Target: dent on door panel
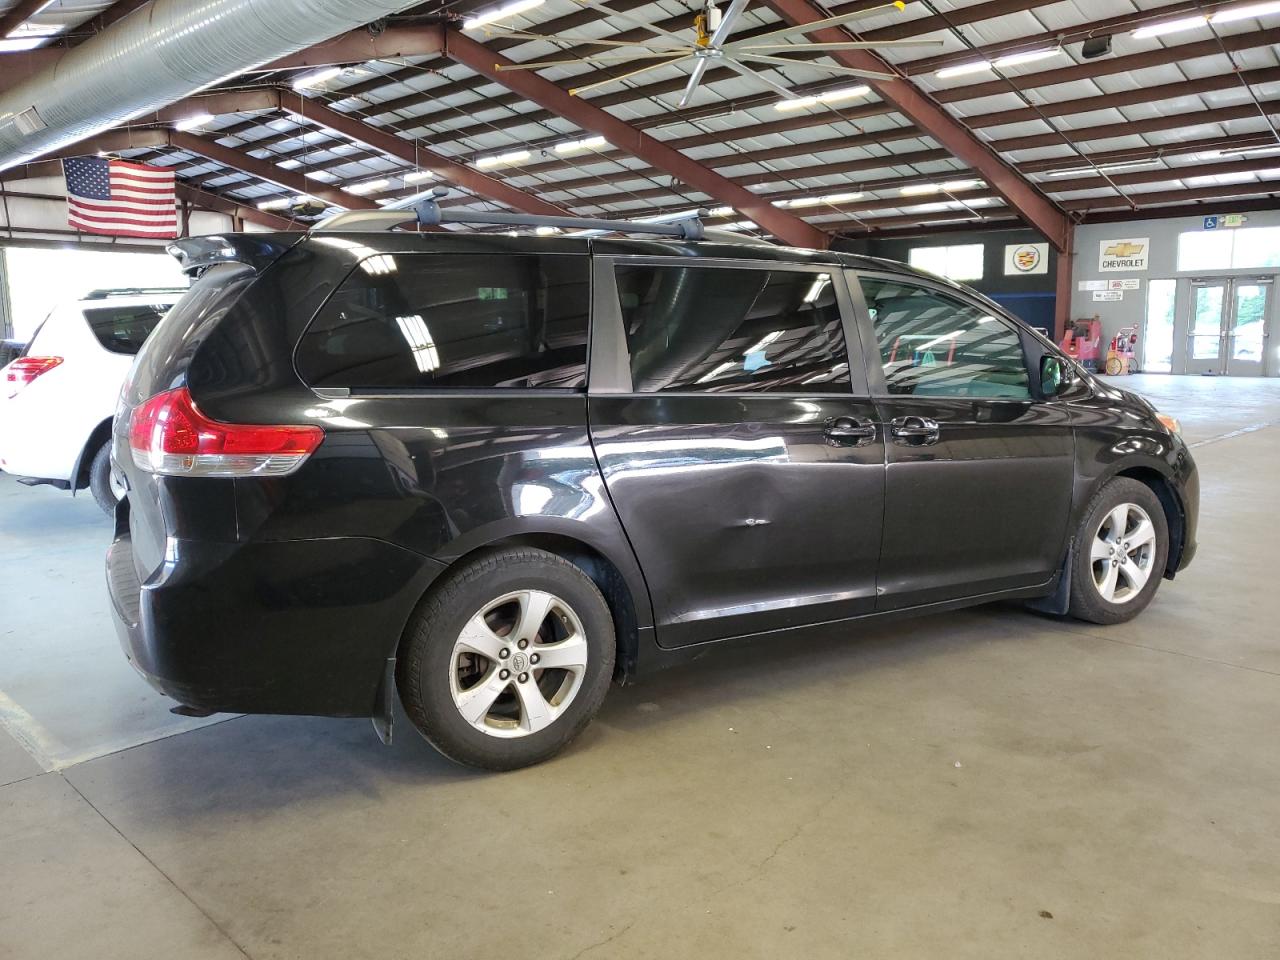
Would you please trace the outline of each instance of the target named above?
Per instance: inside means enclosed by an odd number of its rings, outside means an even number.
[[[883,490],[883,449],[878,443],[859,448],[827,444],[822,433],[829,419],[872,411],[848,397],[804,399],[761,396],[671,396],[591,398],[592,436],[608,490],[651,589],[659,645],[670,647],[857,615],[873,609]]]

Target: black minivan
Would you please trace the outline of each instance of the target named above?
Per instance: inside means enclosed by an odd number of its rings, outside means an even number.
[[[385,739],[396,692],[413,723],[447,757],[491,770],[515,768],[553,756],[592,719],[610,686],[730,639],[836,628],[860,620],[1022,597],[1039,609],[1105,624],[1131,619],[1193,557],[1199,494],[1195,464],[1172,418],[1073,365],[1053,344],[973,291],[889,261],[754,243],[371,229],[364,223],[322,225],[305,234],[243,234],[178,241],[173,250],[199,278],[147,341],[125,386],[114,425],[114,460],[127,489],[106,566],[119,634],[135,668],[185,710],[371,717]]]

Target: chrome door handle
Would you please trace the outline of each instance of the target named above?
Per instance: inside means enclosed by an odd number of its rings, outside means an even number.
[[[876,437],[876,425],[871,421],[862,421],[848,417],[838,417],[827,420],[824,430],[824,435],[833,445],[843,445],[862,446],[874,441]]]
[[[929,445],[937,442],[940,438],[940,427],[937,421],[930,418],[917,416],[895,417],[890,423],[890,432],[895,442],[910,445]]]

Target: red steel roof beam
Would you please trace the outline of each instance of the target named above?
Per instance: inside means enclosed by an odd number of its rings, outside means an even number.
[[[827,234],[797,217],[785,212],[724,177],[588,102],[570,95],[567,91],[531,71],[498,71],[498,65],[512,65],[511,61],[458,32],[443,32],[446,56],[593,133],[603,136],[615,146],[722,203],[732,206],[761,227],[790,245],[823,249],[830,243]]]
[[[1061,252],[1069,242],[1070,222],[1066,214],[963,124],[904,77],[896,75],[890,80],[869,79],[865,81],[878,95],[987,181],[1022,217]],[[787,23],[798,24],[809,23],[827,18],[828,14],[809,0],[766,0]],[[868,50],[835,50],[830,54],[840,63],[851,68],[890,73],[896,73],[887,62]],[[841,27],[830,27],[807,34],[815,41],[839,43],[850,39],[852,34]]]

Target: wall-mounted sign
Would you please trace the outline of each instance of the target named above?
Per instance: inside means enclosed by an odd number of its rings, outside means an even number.
[[[1140,289],[1140,278],[1119,278],[1106,281],[1106,290],[1135,290]]]
[[[1242,226],[1247,220],[1247,216],[1239,214],[1227,214],[1223,215],[1212,215],[1203,217],[1203,230],[1213,230],[1221,227],[1228,228],[1234,228]]]
[[[1100,291],[1093,291],[1092,296],[1092,300],[1096,302],[1113,302],[1122,301],[1124,294],[1122,290],[1102,290]]]
[[[1127,272],[1146,271],[1148,267],[1150,238],[1125,238],[1100,241],[1099,272]]]
[[[1078,283],[1078,291],[1090,291],[1103,290],[1107,288],[1107,281],[1103,280],[1080,280]]]
[[[1027,244],[1005,245],[1004,275],[1042,275],[1048,272],[1048,243],[1025,243]]]

